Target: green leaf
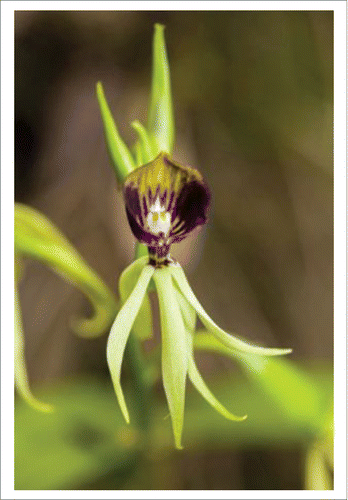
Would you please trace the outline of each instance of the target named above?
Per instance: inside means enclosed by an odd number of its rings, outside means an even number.
[[[119,284],[119,290],[122,303],[125,303],[136,285],[142,270],[148,262],[148,256],[139,258],[124,270],[120,277]],[[133,331],[139,340],[144,340],[150,338],[153,333],[152,314],[151,305],[148,293],[146,293],[133,326]]]
[[[158,295],[160,311],[162,350],[162,369],[163,383],[171,416],[175,443],[176,448],[182,449],[181,440],[183,426],[185,399],[185,395],[186,379],[188,367],[188,351],[185,327],[174,288],[171,274],[168,267],[156,269],[154,279]]]
[[[101,82],[96,83],[96,91],[101,114],[103,122],[106,142],[110,158],[114,168],[118,182],[121,184],[129,173],[136,167],[132,156],[128,148],[120,136],[105,97],[103,87]]]
[[[143,267],[136,285],[126,301],[120,310],[111,328],[107,344],[107,360],[116,395],[125,420],[129,423],[129,416],[123,393],[120,382],[121,368],[124,352],[129,335],[134,322],[143,301],[149,283],[154,273],[154,267],[147,265]]]
[[[94,310],[94,315],[90,318],[85,319],[75,318],[71,321],[71,327],[79,336],[90,337],[103,334],[110,325],[115,316],[117,309],[117,305],[113,294],[94,271],[90,268],[86,262],[60,231],[42,214],[36,210],[25,205],[15,204],[15,248],[17,253],[43,262],[50,267],[58,274],[78,288],[92,303]]]
[[[169,268],[173,277],[178,285],[181,292],[196,311],[203,324],[218,340],[231,349],[242,352],[246,352],[264,355],[281,355],[290,353],[293,349],[266,348],[255,346],[247,343],[229,334],[217,326],[205,311],[195,296],[188,282],[182,269],[178,264]]]
[[[55,412],[47,415],[34,412],[21,399],[15,400],[15,490],[54,490],[91,489],[94,482],[101,480],[109,475],[115,479],[116,487],[122,489],[125,481],[138,468],[139,446],[143,438],[141,430],[124,424],[121,414],[117,414],[114,394],[111,382],[105,379],[87,378],[75,378],[71,379],[56,380],[50,384],[35,388],[41,398],[48,400],[54,404]],[[127,394],[127,398],[133,403],[132,394]]]
[[[37,410],[48,413],[54,410],[53,406],[48,404],[43,403],[36,399],[30,390],[25,360],[25,351],[23,330],[22,325],[21,312],[17,287],[15,287],[15,305],[14,338],[14,347],[15,351],[14,356],[14,363],[15,385],[18,392],[26,401],[30,406]]]
[[[156,154],[162,151],[168,153],[172,153],[174,142],[174,130],[175,132],[172,100],[170,78],[170,73],[165,43],[164,32],[164,26],[160,24],[155,24],[155,29],[153,43],[153,60],[152,83],[148,122],[148,130],[156,137],[158,148]]]
[[[143,125],[137,120],[132,122],[131,126],[138,134],[140,143],[142,162],[145,164],[153,160],[157,155],[157,150],[158,150],[155,139],[151,137],[151,136]]]

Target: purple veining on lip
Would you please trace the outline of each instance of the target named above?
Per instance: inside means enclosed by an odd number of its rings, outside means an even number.
[[[124,187],[124,195],[127,216],[132,232],[137,239],[148,246],[150,255],[163,261],[169,253],[170,245],[183,240],[191,231],[205,223],[210,202],[210,192],[200,173],[191,167],[184,167],[171,160],[166,154],[162,153],[151,162],[135,170],[127,177]]]

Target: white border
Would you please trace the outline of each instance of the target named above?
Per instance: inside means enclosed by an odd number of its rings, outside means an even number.
[[[150,1],[117,2],[65,1],[1,1],[1,8],[1,192],[1,235],[2,239],[1,266],[2,285],[1,348],[1,498],[6,499],[59,499],[63,498],[80,499],[114,499],[115,491],[55,491],[13,490],[14,436],[13,385],[12,381],[13,365],[13,294],[7,290],[13,290],[13,264],[13,223],[14,137],[13,132],[14,116],[13,112],[14,94],[14,10],[207,10],[333,10],[335,27],[334,48],[335,74],[334,97],[334,150],[335,154],[334,201],[334,244],[335,274],[334,278],[335,372],[334,392],[335,398],[335,482],[333,491],[254,491],[185,491],[185,498],[197,498],[283,499],[301,498],[306,499],[346,499],[346,455],[342,453],[346,439],[346,301],[346,147],[346,1],[282,1],[226,2]],[[177,498],[183,495],[180,491],[129,491],[119,490],[115,495],[120,498]]]

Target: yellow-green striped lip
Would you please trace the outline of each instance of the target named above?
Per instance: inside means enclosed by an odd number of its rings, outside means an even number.
[[[199,171],[191,167],[183,166],[172,160],[168,154],[161,152],[154,160],[130,173],[127,177],[124,184],[124,196],[128,220],[134,236],[142,243],[147,245],[151,257],[156,261],[164,262],[168,256],[171,244],[182,240],[195,228],[202,225],[206,222],[210,199],[209,190]]]

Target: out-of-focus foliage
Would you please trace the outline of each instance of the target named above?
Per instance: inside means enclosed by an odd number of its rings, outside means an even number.
[[[293,359],[332,358],[332,150],[333,12],[186,12],[16,12],[16,194],[19,201],[30,203],[51,217],[111,287],[133,254],[133,243],[105,151],[103,134],[94,92],[95,81],[102,80],[109,103],[126,143],[131,145],[135,138],[128,124],[136,119],[145,124],[151,59],[150,41],[154,22],[165,23],[168,52],[170,58],[177,130],[174,156],[201,169],[214,193],[212,213],[204,248],[189,241],[178,246],[173,253],[188,269],[192,286],[206,308],[219,324],[263,345],[284,345],[294,347]],[[158,429],[158,441],[167,437],[167,447],[159,451],[153,450],[151,461],[144,458],[134,477],[122,483],[127,488],[153,488],[155,474],[160,489],[236,489],[297,489],[305,487],[302,470],[307,449],[323,439],[287,422],[284,429],[276,426],[283,417],[260,389],[250,391],[239,408],[238,389],[232,391],[231,382],[235,375],[229,362],[220,357],[204,356],[198,360],[216,396],[227,406],[231,396],[231,407],[249,415],[229,444],[231,425],[197,397],[196,411],[186,413],[184,442],[206,435],[201,448],[191,448],[178,459],[169,450],[172,444],[169,421],[164,421],[166,432]],[[29,262],[20,287],[24,323],[28,339],[29,374],[35,380],[83,370],[105,371],[105,340],[72,342],[66,319],[85,307],[81,297],[69,291],[45,269]],[[328,400],[332,389],[330,361],[314,375],[320,386],[324,379]],[[226,368],[231,377],[226,386],[226,399],[209,376]],[[243,426],[251,437],[249,448],[235,448]],[[288,449],[286,429],[298,435]],[[101,488],[115,479],[101,479],[90,487]],[[130,402],[130,410],[142,411],[134,398]],[[261,432],[253,434],[248,426],[259,426]],[[252,400],[259,419],[250,419],[253,414]],[[328,462],[327,446],[320,458]],[[315,463],[309,452],[309,470]],[[226,443],[225,451],[212,451]],[[267,441],[274,428],[279,433]]]
[[[121,489],[159,489],[163,483],[163,477],[157,473],[160,462],[171,457],[167,465],[168,485],[181,464],[185,459],[185,455],[172,454],[172,438],[169,420],[163,418],[168,412],[166,404],[161,398],[156,398],[152,409],[155,426],[150,428],[146,440],[142,429],[136,425],[126,426],[118,409],[111,384],[103,379],[75,378],[53,382],[37,391],[40,397],[54,405],[56,410],[53,414],[47,415],[34,412],[21,400],[16,402],[15,440],[16,466],[16,489],[78,489],[82,488]],[[280,411],[269,395],[263,394],[255,384],[239,374],[214,381],[214,391],[219,400],[241,412],[247,411],[250,418],[241,423],[231,423],[215,412],[195,391],[191,391],[186,405],[184,434],[185,444],[184,454],[197,454],[204,450],[236,451],[260,448],[292,450],[311,442],[314,436],[313,431],[308,427],[299,427],[293,419]],[[308,376],[315,378],[319,376],[318,385],[322,393],[329,395],[333,377],[327,363],[307,368]],[[137,395],[127,386],[126,395],[131,407]],[[142,470],[151,470],[145,482],[141,483],[138,478],[143,476]],[[179,476],[175,481],[178,489],[183,487]],[[293,471],[294,479],[298,472]]]
[[[57,228],[41,213],[28,206],[16,203],[15,208],[15,342],[15,384],[18,391],[22,396],[33,408],[45,412],[52,412],[54,408],[35,399],[30,390],[25,358],[25,345],[18,285],[24,271],[23,259],[27,257],[43,262],[65,279],[80,289],[90,300],[94,308],[94,315],[90,318],[85,319],[71,318],[71,327],[79,336],[91,338],[102,335],[110,325],[116,315],[117,307],[115,299],[112,293],[99,277],[88,265],[77,251]]]

